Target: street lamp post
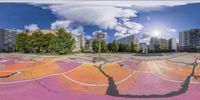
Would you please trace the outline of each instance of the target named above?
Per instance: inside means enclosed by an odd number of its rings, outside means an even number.
[[[97,31],[96,36],[99,41],[99,52],[98,55],[100,61],[101,58],[101,39],[105,38],[105,33],[103,32],[98,32]]]
[[[101,59],[101,39],[99,37],[99,59]]]

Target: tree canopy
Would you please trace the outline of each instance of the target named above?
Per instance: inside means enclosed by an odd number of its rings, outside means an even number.
[[[28,50],[29,38],[29,36],[25,33],[23,32],[19,34],[16,38],[16,49],[21,52],[26,52]]]
[[[130,50],[130,48],[128,44],[124,44],[120,43],[119,46],[119,50],[117,51],[122,52],[129,52]]]
[[[92,47],[94,52],[98,53],[99,51],[99,41],[100,41],[101,45],[101,52],[104,53],[108,52],[109,51],[107,47],[106,42],[103,40],[95,40],[94,39]]]
[[[136,44],[132,42],[130,47],[130,51],[134,53],[138,52],[138,48],[137,44]]]
[[[119,49],[119,43],[118,45],[117,41],[113,41],[113,42],[108,44],[108,48],[110,52],[117,52]]]
[[[75,40],[71,33],[66,32],[64,29],[59,29],[55,34],[51,33],[49,33],[45,34],[40,31],[36,31],[31,34],[32,35],[27,35],[27,34],[23,32],[18,35],[16,39],[16,49],[21,52],[34,53],[49,53],[60,54],[64,54],[71,53],[73,50],[75,46]]]

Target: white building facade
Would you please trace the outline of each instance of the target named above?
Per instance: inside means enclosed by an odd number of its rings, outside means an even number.
[[[127,44],[131,45],[131,43],[135,43],[137,46],[139,42],[139,39],[133,34],[134,35],[130,35],[117,40],[117,42],[123,44]]]
[[[7,29],[0,29],[0,52],[4,51],[8,52],[12,52],[15,51],[15,47],[16,39],[18,32],[19,31]]]
[[[142,53],[148,53],[148,47],[147,43],[140,43],[139,45],[139,49],[141,52]]]
[[[152,37],[150,40],[150,50],[152,51],[156,51],[158,48],[158,46],[160,50],[172,50],[177,51],[177,42],[175,38],[168,39],[170,40],[155,37]]]
[[[168,40],[169,42],[168,41],[169,45],[169,50],[172,50],[177,51],[177,42],[175,38],[172,38]]]
[[[192,30],[184,31],[179,33],[179,50],[182,51],[192,51],[190,50],[194,51],[198,50],[199,52],[200,48],[200,29],[190,29]]]

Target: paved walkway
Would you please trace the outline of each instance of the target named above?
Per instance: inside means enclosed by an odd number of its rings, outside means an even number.
[[[0,65],[3,67],[0,67],[0,92],[1,100],[18,100],[21,98],[20,100],[64,100],[68,99],[73,100],[84,100],[82,99],[91,100],[95,99],[98,100],[124,100],[133,98],[137,100],[147,98],[150,100],[160,99],[169,100],[174,100],[178,99],[183,100],[195,99],[200,97],[200,78],[191,76],[189,84],[189,88],[185,92],[181,94],[168,97],[161,97],[147,96],[149,95],[163,95],[181,89],[183,84],[186,79],[190,74],[192,72],[193,66],[191,61],[186,63],[182,62],[183,57],[194,57],[194,55],[181,55],[170,57],[166,59],[159,59],[143,60],[136,58],[132,57],[128,58],[122,58],[113,61],[111,59],[108,64],[105,64],[100,67],[89,62],[83,63],[84,61],[73,60],[69,58],[63,57],[40,57],[40,59],[32,57],[29,57],[29,59],[24,59],[15,55],[8,55],[4,54],[0,56]],[[200,76],[200,66],[197,66],[193,75]],[[117,93],[117,95],[112,95],[112,91],[113,93]]]

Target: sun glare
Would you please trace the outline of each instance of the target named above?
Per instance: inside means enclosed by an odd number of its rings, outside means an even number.
[[[160,35],[160,31],[158,30],[154,30],[153,32],[153,36],[158,37]]]

